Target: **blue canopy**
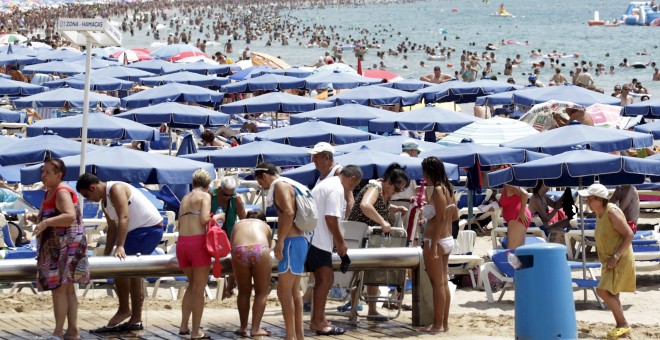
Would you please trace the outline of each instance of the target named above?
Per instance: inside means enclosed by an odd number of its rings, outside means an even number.
[[[199,127],[199,125],[210,126],[224,125],[229,123],[229,115],[199,106],[194,106],[171,102],[165,102],[158,104],[139,108],[116,115],[115,117],[126,118],[147,125],[159,125],[166,122],[169,126]]]
[[[26,114],[24,112],[14,111],[2,108],[0,108],[0,122],[7,123],[22,123]]]
[[[305,88],[311,90],[318,88],[321,84],[332,84],[334,89],[350,89],[365,85],[376,84],[381,82],[381,79],[370,78],[355,74],[337,71],[327,72],[315,73],[305,78],[306,83]]]
[[[90,67],[93,69],[98,69],[110,66],[117,65],[121,65],[117,62],[93,56],[91,59],[91,63]],[[77,57],[66,59],[64,61],[82,66],[82,67],[86,67],[86,58],[85,54]]]
[[[19,81],[15,81],[10,79],[4,79],[0,78],[0,95],[4,96],[31,95],[40,93],[46,90],[44,87],[23,82]]]
[[[142,78],[141,83],[142,85],[151,86],[157,86],[169,83],[176,83],[192,85],[203,87],[210,87],[208,86],[219,87],[230,82],[225,78],[213,76],[208,76],[186,71],[182,71],[154,77]]]
[[[90,113],[88,116],[88,138],[117,139],[146,140],[154,140],[159,139],[160,135],[158,130],[129,120],[113,117],[100,113]],[[67,117],[46,119],[38,121],[27,128],[27,136],[30,137],[41,135],[50,130],[62,137],[67,138],[82,138],[82,125],[83,115],[76,115]]]
[[[458,144],[453,144],[446,147],[438,148],[422,152],[418,157],[422,158],[434,156],[444,161],[456,164],[460,167],[471,167],[477,164],[484,166],[500,165],[507,164],[517,164],[537,159],[548,157],[547,155],[529,151],[522,149],[516,149],[504,147],[490,146],[473,143],[462,143]]]
[[[358,142],[342,145],[335,146],[335,151],[338,153],[347,153],[356,151],[365,146],[371,150],[384,152],[399,155],[403,152],[401,144],[412,139],[410,137],[398,135],[399,136],[390,136],[367,141]],[[419,148],[425,151],[444,148],[444,146],[438,144],[419,140],[414,140],[419,144]]]
[[[227,113],[233,114],[248,113],[275,112],[295,113],[315,110],[315,109],[331,107],[332,103],[324,101],[303,97],[281,92],[273,92],[227,104],[221,105],[221,111]]]
[[[645,147],[653,145],[653,139],[651,135],[636,132],[583,125],[570,125],[550,130],[545,131],[539,134],[521,138],[513,141],[502,143],[502,146],[524,149],[553,155],[572,150],[577,146],[585,146],[595,151],[610,152],[625,150],[632,148],[636,148]]]
[[[83,73],[85,72],[85,67],[78,64],[65,61],[53,61],[51,62],[25,66],[22,71],[25,74],[43,73],[48,74],[58,74],[73,75]]]
[[[657,121],[653,122],[635,126],[634,131],[642,133],[647,133],[652,134],[654,140],[655,139],[660,139],[660,121]]]
[[[513,102],[520,105],[531,106],[553,100],[565,101],[581,105],[586,107],[597,103],[615,105],[620,105],[620,99],[593,91],[587,89],[579,86],[567,85],[561,85],[542,88],[537,88],[524,91],[516,91],[513,95]]]
[[[400,112],[396,114],[376,119],[369,121],[369,131],[374,132],[391,132],[398,128],[402,130],[423,131],[452,132],[481,119],[477,117],[470,115],[440,108],[433,106],[426,106],[426,107],[405,112]]]
[[[309,149],[287,145],[265,140],[258,140],[230,148],[180,156],[184,158],[211,163],[217,168],[252,168],[261,162],[267,162],[272,163],[278,166],[304,165],[310,163],[312,157],[309,153]]]
[[[82,108],[84,103],[84,91],[70,88],[62,88],[14,100],[14,105],[18,108],[34,108],[32,107],[58,108],[66,106],[67,104],[72,107]],[[89,92],[89,104],[92,108],[98,105],[105,107],[115,107],[119,106],[120,101],[118,98],[93,92]]]
[[[175,64],[164,60],[158,59],[153,59],[151,60],[145,60],[126,65],[126,67],[131,68],[139,69],[143,71],[149,72],[155,75],[160,75],[177,72],[181,69]]]
[[[134,82],[106,76],[96,76],[90,77],[90,89],[93,91],[108,91],[127,90],[132,88],[135,84]],[[50,81],[43,84],[45,86],[52,89],[56,88],[60,88],[64,86],[69,86],[69,87],[82,90],[85,86],[85,74],[79,74],[72,77]]]
[[[127,108],[138,108],[169,101],[176,102],[218,103],[222,101],[224,94],[208,89],[192,85],[174,83],[170,83],[164,85],[143,91],[130,95],[121,99],[122,105]]]
[[[232,68],[236,64],[215,64],[209,63],[203,60],[191,63],[175,63],[174,66],[180,71],[186,71],[206,75],[211,75],[215,74],[226,75],[231,74]]]
[[[103,181],[122,181],[131,183],[136,182],[148,184],[190,184],[192,180],[192,174],[200,168],[207,170],[215,179],[215,172],[213,166],[208,163],[200,162],[164,155],[134,150],[122,147],[109,147],[96,151],[86,153],[85,170],[96,175]],[[64,180],[77,180],[81,162],[80,155],[61,158],[67,170]],[[41,165],[35,165],[21,169],[21,181],[25,184],[34,183],[40,181]]]
[[[69,59],[83,55],[83,52],[75,50],[63,48],[58,49],[46,50],[37,50],[35,56],[37,60],[43,62],[47,62],[57,60],[62,60]]]
[[[92,77],[99,76],[107,76],[116,78],[124,80],[135,81],[136,82],[142,78],[155,76],[155,74],[138,69],[117,65],[111,66],[95,70],[91,72]]]
[[[5,166],[9,165],[24,164],[42,162],[48,157],[59,158],[67,156],[80,154],[81,150],[81,143],[76,141],[71,140],[55,135],[50,134],[29,138],[11,140],[7,143],[3,142],[0,146],[0,165]],[[98,149],[103,147],[88,144],[87,149],[89,151]]]
[[[227,77],[232,80],[240,81],[248,79],[254,77],[260,76],[271,71],[273,69],[269,66],[253,66],[239,71]]]
[[[270,71],[269,73],[282,75],[300,78],[305,78],[313,73],[310,71],[297,67],[293,67],[285,69],[278,69]]]
[[[238,82],[222,86],[221,91],[228,93],[241,93],[259,91],[270,91],[290,89],[302,89],[305,83],[303,79],[294,77],[272,74],[265,74],[260,76],[251,78]]]
[[[512,91],[521,87],[509,83],[483,79],[473,82],[451,81],[435,85],[413,92],[422,95],[426,103],[439,102],[447,102],[454,101],[463,103],[475,101],[477,97],[503,92]]]
[[[181,44],[172,44],[163,46],[154,51],[150,55],[153,57],[166,60],[173,56],[183,52],[187,52],[189,51],[203,53],[200,49],[192,45],[180,43]]]
[[[645,117],[645,118],[656,119],[660,118],[660,99],[651,100],[643,101],[633,104],[627,105],[621,109],[621,116],[636,116],[641,115]]]
[[[435,85],[431,83],[417,79],[405,79],[397,81],[393,82],[389,82],[380,84],[378,85],[381,86],[387,87],[399,90],[411,92],[426,88]]]
[[[14,66],[32,64],[38,61],[33,55],[29,55],[28,52],[33,52],[35,51],[23,48],[18,48],[15,50],[9,44],[5,53],[0,53],[0,65],[16,65]]]
[[[489,106],[500,105],[506,105],[513,104],[513,95],[515,91],[521,91],[535,89],[531,87],[525,87],[514,91],[510,91],[493,94],[490,95],[477,97],[476,102],[475,100],[475,105],[485,105]]]
[[[340,126],[323,122],[313,121],[309,121],[304,123],[268,130],[254,134],[243,136],[243,142],[250,142],[258,138],[296,146],[312,146],[319,142],[327,142],[333,144],[344,144],[378,138],[381,137],[353,128]]]
[[[494,172],[488,175],[490,186],[499,186],[505,183],[522,186],[531,187],[535,185],[537,180],[542,179],[547,186],[587,186],[593,183],[598,179],[601,184],[610,185],[633,184],[643,183],[646,177],[660,175],[660,168],[658,161],[615,155],[607,153],[588,150],[574,150],[557,155],[521,164],[514,165],[509,168]]]
[[[343,166],[354,165],[360,167],[363,173],[363,179],[373,179],[382,177],[388,166],[393,163],[399,163],[405,170],[409,178],[417,180],[423,177],[421,165],[423,158],[406,157],[373,150],[363,146],[360,150],[334,157],[335,162]],[[316,178],[316,169],[314,164],[312,163],[293,170],[282,173],[282,176],[293,179],[305,185],[314,185]],[[458,168],[455,164],[445,163],[445,171],[450,180],[458,180],[459,176]]]
[[[355,103],[350,103],[344,105],[310,111],[289,116],[291,124],[298,124],[310,120],[318,120],[333,124],[355,127],[368,126],[368,122],[373,119],[394,115],[399,113],[362,105]]]
[[[351,103],[356,103],[368,106],[398,105],[405,106],[409,106],[414,105],[420,102],[421,96],[417,94],[389,88],[375,85],[376,86],[363,86],[346,91],[332,97],[328,98],[328,101],[334,102],[340,105]],[[345,75],[351,75],[346,73],[338,73]]]

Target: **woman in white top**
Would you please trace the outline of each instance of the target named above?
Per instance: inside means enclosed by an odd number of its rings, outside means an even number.
[[[423,175],[427,183],[426,194],[428,203],[422,209],[426,224],[423,233],[424,238],[422,245],[426,271],[430,279],[433,291],[434,321],[432,325],[420,329],[419,332],[436,333],[443,333],[448,331],[448,319],[450,303],[450,294],[447,277],[448,271],[448,258],[453,249],[454,243],[452,235],[452,221],[458,218],[458,213],[453,196],[453,189],[446,174],[443,162],[436,157],[427,157],[422,162]]]

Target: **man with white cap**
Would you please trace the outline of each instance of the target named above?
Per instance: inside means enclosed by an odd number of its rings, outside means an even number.
[[[399,156],[412,157],[418,157],[421,152],[423,151],[420,147],[418,142],[417,141],[413,139],[409,139],[402,143],[402,152]]]
[[[319,171],[320,175],[316,182],[316,184],[320,183],[324,179],[339,175],[342,169],[341,165],[337,164],[334,160],[335,149],[332,145],[326,142],[319,142],[309,152],[312,156],[312,161],[315,165],[316,169]],[[346,211],[343,219],[347,218],[349,215],[354,202],[353,191],[345,191]]]

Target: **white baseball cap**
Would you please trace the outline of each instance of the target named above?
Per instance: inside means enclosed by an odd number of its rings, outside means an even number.
[[[601,184],[595,183],[588,187],[587,189],[583,190],[579,190],[578,193],[579,195],[584,197],[593,196],[605,199],[608,199],[609,193],[608,189],[603,185]]]
[[[334,147],[330,144],[326,142],[320,142],[313,146],[315,147],[308,152],[311,154],[317,154],[322,152],[326,152],[330,153],[334,155],[335,151]]]

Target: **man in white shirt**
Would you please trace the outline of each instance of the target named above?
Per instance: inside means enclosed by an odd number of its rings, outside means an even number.
[[[319,172],[319,177],[317,180],[316,184],[320,183],[323,180],[338,175],[342,169],[342,166],[338,164],[334,161],[334,156],[335,150],[333,146],[326,142],[319,142],[309,152],[312,156],[312,161]],[[344,196],[346,203],[345,215],[342,216],[342,220],[348,217],[353,206],[354,202],[354,198],[352,190],[346,190]]]
[[[340,230],[339,223],[344,215],[343,207],[345,206],[344,191],[353,191],[360,182],[363,175],[359,167],[352,165],[348,165],[342,169],[338,175],[326,179],[318,183],[312,191],[318,213],[317,225],[312,236],[306,264],[307,270],[314,273],[315,285],[313,292],[313,304],[310,329],[320,335],[339,335],[345,333],[345,329],[333,325],[325,318],[325,308],[328,294],[334,280],[334,272],[332,266],[332,250],[335,245],[340,258],[347,254],[347,247]]]

